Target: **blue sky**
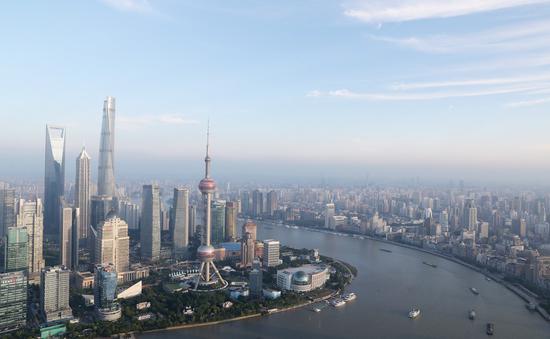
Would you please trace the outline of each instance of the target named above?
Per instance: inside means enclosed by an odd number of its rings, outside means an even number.
[[[1,119],[0,150],[5,160],[0,165],[0,177],[40,178],[42,174],[45,123],[68,126],[67,171],[72,173],[77,153],[84,143],[93,159],[97,159],[102,102],[108,94],[117,97],[116,176],[153,178],[172,177],[193,178],[200,175],[207,118],[211,119],[214,168],[219,177],[281,178],[330,177],[408,177],[518,180],[527,177],[532,181],[550,179],[550,111],[550,0],[469,0],[451,1],[429,0],[318,0],[260,1],[93,0],[87,1],[17,1],[4,3],[0,12],[0,77]]]

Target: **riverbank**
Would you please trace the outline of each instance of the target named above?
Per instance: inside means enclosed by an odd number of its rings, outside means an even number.
[[[291,306],[284,308],[274,310],[266,314],[259,313],[233,318],[216,321],[190,324],[186,324],[168,327],[163,329],[157,329],[140,332],[134,332],[128,333],[133,336],[141,334],[147,334],[158,333],[166,331],[170,331],[186,329],[203,327],[223,324],[238,321],[260,317],[272,315],[278,313],[301,309],[307,306],[330,299],[342,292],[341,290],[337,290],[326,296],[312,300],[306,302],[301,304]],[[343,264],[349,271],[349,269],[342,261],[337,261]]]
[[[511,283],[506,281],[500,277],[481,268],[463,261],[455,257],[445,254],[407,244],[367,235],[361,235],[350,233],[340,232],[304,226],[291,226],[292,228],[296,227],[296,228],[308,231],[350,237],[362,240],[363,239],[367,239],[418,251],[439,257],[453,262],[468,268],[481,274],[482,274],[505,287],[521,299],[527,303],[533,303],[537,305],[535,309],[540,316],[547,321],[550,322],[550,314],[543,308],[539,304],[541,301],[536,294],[522,286],[521,288]],[[272,225],[280,227],[285,227],[288,225],[271,222],[264,220],[257,220],[257,221],[271,224]]]

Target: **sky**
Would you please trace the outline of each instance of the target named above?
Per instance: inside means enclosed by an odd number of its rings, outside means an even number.
[[[66,166],[70,182],[77,154],[84,145],[95,162],[97,158],[103,100],[108,94],[117,98],[115,162],[117,179],[193,179],[202,176],[206,125],[210,119],[213,175],[226,180],[353,180],[418,177],[437,180],[457,179],[514,182],[549,182],[550,174],[550,0],[280,0],[276,1],[228,0],[134,0],[44,1],[5,1],[0,12],[0,118],[2,129],[0,136],[0,179],[42,179],[46,123],[67,127]]]

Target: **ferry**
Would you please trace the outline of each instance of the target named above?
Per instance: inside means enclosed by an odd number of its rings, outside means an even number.
[[[494,324],[492,323],[487,323],[486,327],[486,331],[487,335],[493,335],[494,333]]]
[[[346,302],[343,300],[339,298],[335,298],[337,299],[332,300],[330,303],[331,306],[335,307],[339,307],[344,306]]]
[[[413,319],[417,318],[420,314],[420,309],[418,308],[413,308],[409,313],[409,315],[408,313],[409,318]]]
[[[437,268],[437,265],[432,263],[429,263],[425,261],[422,263],[424,264],[431,267],[436,268]]]
[[[476,288],[472,287],[470,289],[473,294],[478,295],[479,293],[479,292]]]
[[[312,309],[313,311],[317,313],[321,312],[321,308],[316,307]]]
[[[357,297],[355,293],[351,292],[352,293],[344,294],[342,297],[342,299],[346,302],[352,301],[356,299],[356,297]]]
[[[392,253],[392,251],[388,249],[382,248],[380,248],[380,251],[389,252],[387,253]]]
[[[472,309],[469,311],[469,315],[468,316],[470,320],[474,320],[476,315],[475,311],[476,310]]]

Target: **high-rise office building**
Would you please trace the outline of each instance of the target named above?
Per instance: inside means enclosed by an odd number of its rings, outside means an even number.
[[[107,214],[111,211],[116,210],[115,202],[112,196],[107,196],[104,195],[100,196],[91,196],[91,207],[90,224],[95,228],[99,227],[100,224],[104,221]]]
[[[90,200],[91,194],[90,190],[91,176],[90,166],[91,160],[84,147],[76,160],[75,196],[75,205],[79,210],[79,222],[78,239],[88,239],[88,233],[91,220],[90,217],[90,207],[91,209]]]
[[[225,241],[225,216],[226,202],[222,200],[217,200],[212,202],[211,211],[211,216],[212,220],[211,222],[212,232],[212,236],[211,240],[213,244],[218,244]]]
[[[473,230],[475,231],[477,227],[477,208],[475,207],[474,200],[469,198],[466,202],[464,210],[464,223],[466,228],[471,231]]]
[[[115,97],[108,96],[104,101],[102,122],[100,142],[99,155],[98,180],[98,195],[102,195],[114,197],[116,195],[115,188],[114,165],[114,153],[115,131]]]
[[[243,239],[246,233],[250,233],[251,235],[252,240],[255,241],[257,238],[257,226],[253,221],[249,220],[247,220],[243,226],[242,229],[242,235]]]
[[[170,220],[172,224],[171,228],[173,241],[173,253],[176,258],[181,258],[186,253],[189,240],[189,190],[186,188],[175,188],[173,194],[173,200],[172,215]]]
[[[69,305],[70,287],[70,270],[62,266],[44,268],[41,273],[41,282],[40,287],[41,291],[40,295],[41,301],[41,310],[45,320],[47,323],[71,319],[72,317],[72,311]]]
[[[28,234],[28,270],[31,275],[38,275],[44,267],[43,250],[43,211],[41,199],[37,199],[34,201],[27,201],[20,199],[18,204],[17,215],[17,227],[26,227]]]
[[[189,235],[194,237],[197,231],[196,222],[196,217],[197,209],[195,205],[191,205],[189,208]]]
[[[8,227],[14,227],[16,222],[15,215],[15,190],[2,186],[0,189],[0,238],[4,237]]]
[[[160,258],[161,236],[160,217],[160,196],[158,184],[143,185],[142,204],[142,212],[140,233],[141,251],[142,259],[153,261],[158,261]]]
[[[129,270],[129,245],[128,226],[126,222],[118,217],[114,211],[111,211],[97,229],[95,256],[95,264],[112,264],[114,268],[117,272],[124,272]]]
[[[236,241],[237,237],[237,225],[238,207],[236,202],[230,201],[226,203],[225,214],[225,241],[232,242]]]
[[[280,249],[280,242],[277,240],[269,239],[263,241],[264,246],[263,251],[263,259],[262,257],[264,267],[275,267],[279,265]]]
[[[65,173],[65,147],[66,131],[64,127],[46,125],[45,169],[44,194],[44,233],[57,237],[59,233],[60,218],[61,200],[64,195]]]
[[[247,267],[251,266],[254,260],[255,256],[255,242],[250,232],[245,232],[241,240],[241,263],[240,263],[242,267]]]
[[[26,227],[8,227],[4,239],[4,272],[10,272],[26,270],[28,269],[28,235]]]
[[[17,271],[15,272],[4,273],[0,274],[0,334],[15,330],[26,325],[27,307],[27,276],[25,271]]]
[[[121,306],[116,300],[117,284],[118,274],[113,265],[109,264],[104,264],[102,265],[97,265],[95,269],[94,284],[94,303],[97,319],[104,321],[117,321],[121,316]]]
[[[252,200],[252,215],[256,217],[262,216],[264,212],[263,208],[264,206],[264,198],[263,193],[259,190],[255,190],[253,191]]]
[[[263,277],[262,270],[259,268],[253,268],[249,274],[249,283],[250,293],[252,296],[259,297],[262,295]]]
[[[121,219],[125,220],[128,225],[129,230],[139,230],[140,209],[139,205],[133,203],[129,201],[119,201],[119,214]]]
[[[266,214],[270,216],[273,216],[278,207],[278,199],[277,192],[273,190],[267,193],[267,205]]]
[[[61,211],[61,220],[59,240],[60,248],[60,265],[73,269],[76,269],[78,265],[78,236],[77,238],[78,232],[79,212],[78,208],[67,207],[63,207]]]
[[[326,203],[325,216],[325,220],[324,227],[328,229],[333,229],[335,228],[333,224],[333,218],[335,215],[335,205],[332,203],[328,203],[327,205]]]
[[[252,210],[250,203],[250,193],[247,191],[243,191],[241,194],[241,213],[245,215],[250,215],[252,214],[251,210]]]

